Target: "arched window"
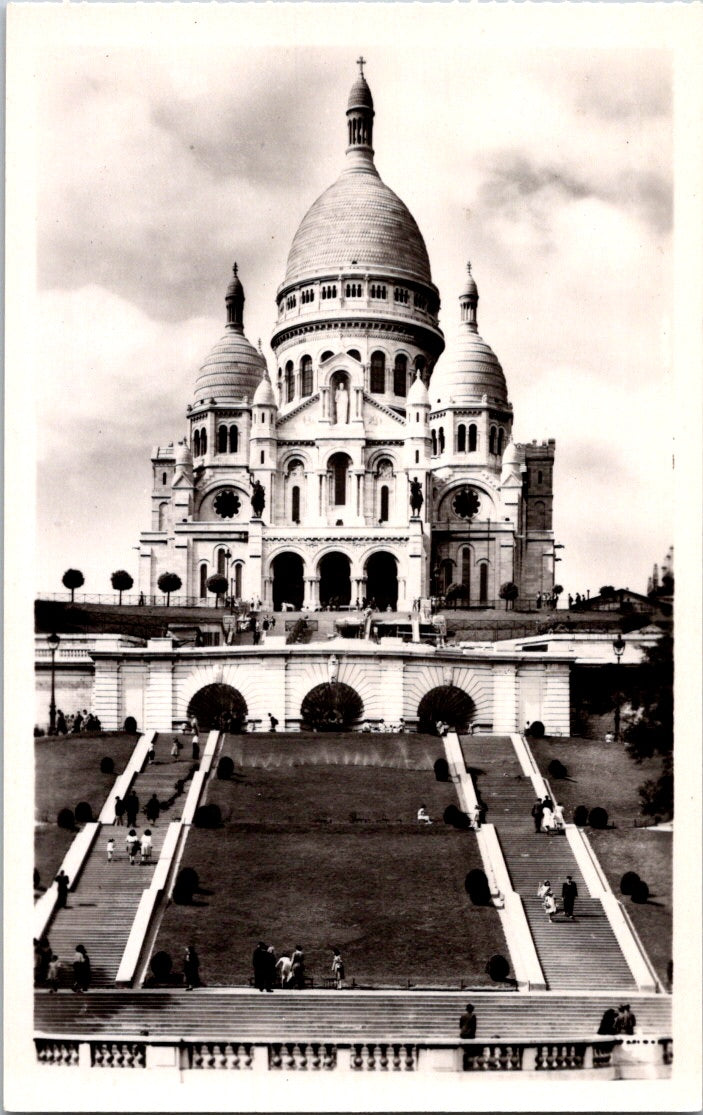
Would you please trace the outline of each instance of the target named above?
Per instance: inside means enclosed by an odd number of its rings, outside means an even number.
[[[303,397],[311,395],[313,390],[313,366],[312,359],[308,354],[301,359],[301,393]]]
[[[418,464],[419,462],[419,450],[415,450],[415,463]]]
[[[445,593],[453,579],[453,567],[454,563],[451,559],[447,558],[442,560],[440,568],[441,568],[441,591]]]
[[[168,513],[169,504],[164,502],[159,505],[159,530],[165,530],[167,525]]]
[[[217,573],[220,575],[226,575],[226,551],[220,547],[217,552]]]
[[[201,432],[200,447],[201,445],[201,454],[204,455],[207,453],[207,433],[206,429],[202,429]]]
[[[193,437],[193,448],[194,456],[200,456],[200,434],[199,430],[195,430]]]
[[[441,455],[445,449],[445,438],[444,431],[443,427],[439,427],[439,451]]]
[[[543,474],[541,470],[538,470],[537,477],[537,484],[541,485],[543,481]]]
[[[226,453],[228,444],[228,431],[226,425],[220,425],[218,429],[218,453]]]
[[[373,393],[385,393],[385,357],[382,352],[376,351],[371,355],[370,382],[370,391]]]
[[[498,432],[497,451],[498,455],[502,456],[504,444],[504,432],[503,428],[499,428]]]
[[[238,451],[238,428],[233,424],[229,429],[229,449],[230,453],[234,453]]]
[[[407,357],[402,354],[397,354],[395,358],[393,378],[394,388],[393,386],[394,393],[398,396],[405,397],[407,393]]]
[[[489,454],[495,454],[496,450],[496,428],[491,425],[489,435]]]
[[[359,362],[361,360],[361,356],[359,351],[355,349],[347,350],[347,354]]]
[[[332,351],[326,350],[320,358],[320,361],[323,362],[331,358],[333,355]]]
[[[486,562],[482,562],[479,567],[479,603],[487,603],[488,599],[488,565]]]
[[[380,522],[387,522],[389,518],[389,489],[387,485],[383,485],[381,488],[380,497]]]
[[[432,456],[437,456],[437,439],[436,430],[432,428],[431,434],[432,452]]]
[[[459,424],[457,431],[457,452],[462,453],[466,451],[466,426],[463,424]]]
[[[333,483],[333,501],[335,506],[344,506],[346,503],[347,491],[347,475],[349,463],[349,459],[347,455],[343,453],[337,453],[330,459],[330,466],[332,471]]]
[[[469,548],[464,548],[462,552],[461,565],[461,583],[465,590],[465,600],[468,605],[470,599],[470,586],[471,564],[471,552]]]
[[[294,523],[299,524],[300,522],[300,488],[296,485],[292,487],[291,500],[291,518]]]
[[[293,361],[290,359],[286,365],[286,402],[289,403],[292,401],[295,388],[295,374],[293,371]]]
[[[206,584],[207,580],[207,565],[203,562],[199,568],[199,595],[201,599],[205,599],[207,594],[207,588]]]
[[[533,506],[533,529],[541,530],[546,528],[546,508],[545,503],[541,500],[537,500]]]
[[[242,595],[242,573],[243,567],[242,563],[237,563],[234,568],[234,595],[238,600]]]
[[[475,452],[477,448],[477,427],[475,424],[471,424],[468,431],[469,435],[468,442],[468,448],[469,452]]]

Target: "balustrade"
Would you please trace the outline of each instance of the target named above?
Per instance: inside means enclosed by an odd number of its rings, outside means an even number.
[[[188,1047],[188,1055],[187,1062],[191,1068],[208,1070],[227,1069],[235,1069],[248,1070],[252,1068],[253,1057],[251,1044],[223,1043],[197,1043]]]
[[[58,1065],[79,1066],[79,1043],[70,1041],[66,1042],[61,1042],[53,1040],[39,1040],[35,1041],[37,1059],[40,1063],[48,1065]]]
[[[414,1071],[417,1067],[417,1046],[408,1044],[368,1044],[353,1045],[351,1060],[351,1070],[362,1071]]]
[[[297,1070],[330,1070],[336,1068],[337,1060],[337,1051],[335,1046],[330,1044],[310,1043],[283,1043],[269,1046],[269,1069],[274,1070],[292,1071]]]
[[[537,1050],[536,1065],[536,1070],[571,1069],[579,1069],[583,1067],[584,1055],[584,1046],[573,1044],[553,1044],[539,1046]]]
[[[91,1046],[91,1063],[94,1067],[115,1068],[144,1068],[146,1061],[146,1052],[144,1044],[118,1042],[114,1043],[100,1042],[93,1042]]]
[[[522,1047],[510,1045],[492,1045],[479,1047],[471,1047],[464,1049],[464,1071],[509,1071],[522,1069]]]

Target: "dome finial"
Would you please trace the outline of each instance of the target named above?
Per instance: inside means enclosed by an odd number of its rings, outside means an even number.
[[[460,296],[461,314],[461,321],[466,324],[472,332],[477,332],[477,305],[479,296],[476,282],[472,274],[472,266],[470,261],[467,262],[467,279],[463,290]]]
[[[364,75],[364,67],[366,60],[361,54],[357,60],[359,72],[350,90],[347,107],[348,140],[347,155],[351,157],[354,168],[368,170],[373,167],[372,158],[373,154],[372,139],[374,110],[372,94]]]
[[[366,63],[366,61],[363,57],[363,55],[359,55],[361,56],[357,60],[357,64],[359,65],[360,71],[360,75],[362,79],[364,78],[363,67]]]
[[[238,272],[238,265],[236,261],[235,261],[233,265],[233,272],[234,276],[237,276]]]

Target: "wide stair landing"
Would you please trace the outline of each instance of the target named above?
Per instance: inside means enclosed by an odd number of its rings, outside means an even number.
[[[140,1039],[140,1035],[207,1041],[301,1041],[456,1042],[459,1019],[467,996],[443,992],[403,993],[278,991],[271,995],[249,992],[209,989],[191,991],[131,991],[95,992],[84,998],[65,991],[55,995],[42,991],[35,994],[35,1033],[40,1034]],[[619,1006],[618,994],[571,995],[555,993],[523,995],[507,992],[482,992],[472,995],[477,1017],[477,1040],[500,1039],[518,1041],[579,1041],[593,1039],[605,1009]],[[671,1001],[669,995],[628,996],[636,1017],[638,1036],[671,1037]]]
[[[531,809],[536,797],[530,779],[523,775],[510,737],[462,736],[461,745],[467,768],[472,774],[479,795],[486,808],[486,822],[495,825],[513,886],[522,898],[528,923],[549,990],[591,990],[604,987],[632,991],[636,985],[600,901],[590,896],[565,835],[535,834]],[[578,886],[574,921],[567,920],[561,911],[561,886],[570,873]],[[538,885],[546,879],[550,881],[560,911],[550,923],[536,892]]]
[[[125,843],[128,826],[102,825],[79,878],[77,887],[69,893],[67,907],[58,911],[48,930],[52,948],[65,965],[65,980],[72,979],[72,960],[77,942],[84,944],[91,963],[92,988],[109,988],[114,983],[143,890],[150,886],[169,822],[179,819],[186,792],[175,798],[175,781],[186,776],[190,765],[190,737],[181,737],[184,743],[181,761],[172,762],[169,753],[173,736],[159,733],[156,743],[157,761],[147,767],[135,780],[134,787],[140,801],[137,831],[140,835],[146,827],[152,830],[153,847],[150,865],[129,864]],[[156,825],[146,821],[143,810],[152,793],[156,793],[163,808]],[[115,855],[112,863],[107,863],[106,844],[111,835],[115,840]]]

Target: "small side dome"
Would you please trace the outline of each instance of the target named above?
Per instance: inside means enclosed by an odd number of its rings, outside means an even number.
[[[511,438],[508,443],[503,454],[502,463],[504,467],[507,465],[516,465],[520,463],[520,456],[517,448],[512,438]]]
[[[254,406],[264,406],[277,407],[275,396],[269,376],[268,371],[266,369],[255,391],[252,404]]]
[[[175,452],[175,464],[176,468],[187,468],[192,466],[192,455],[189,447],[187,441],[178,442]]]
[[[407,405],[422,405],[429,406],[430,401],[427,389],[418,370],[409,390],[407,398]]]

